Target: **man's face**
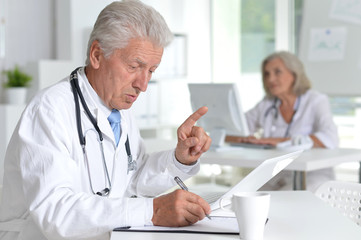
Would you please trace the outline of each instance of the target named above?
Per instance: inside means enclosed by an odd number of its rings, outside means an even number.
[[[132,38],[126,48],[115,50],[110,57],[106,58],[101,54],[97,71],[97,79],[93,87],[100,97],[109,108],[122,109],[126,109],[130,108],[137,98],[140,93],[146,91],[149,82],[153,73],[160,63],[163,52],[163,48],[154,46],[151,42]]]

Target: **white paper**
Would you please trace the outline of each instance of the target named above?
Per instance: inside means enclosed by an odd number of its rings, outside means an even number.
[[[343,60],[344,58],[345,49],[347,37],[347,29],[344,27],[335,27],[333,28],[315,28],[310,30],[310,40],[308,56],[309,61],[328,61]]]
[[[360,24],[361,24],[361,0],[333,0],[330,11],[330,18],[336,19],[351,23]]]
[[[234,217],[214,217],[210,220],[206,218],[192,225],[183,227],[167,227],[153,226],[135,227],[131,227],[125,231],[147,231],[154,232],[152,231],[161,232],[167,231],[172,232],[178,232],[183,231],[188,232],[211,233],[232,233],[237,234],[239,233],[237,219]]]

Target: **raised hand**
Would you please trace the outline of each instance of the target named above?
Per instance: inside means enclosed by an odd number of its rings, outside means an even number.
[[[189,165],[193,164],[200,157],[202,153],[206,152],[209,148],[211,144],[211,139],[204,130],[204,129],[195,125],[198,120],[205,114],[207,113],[208,109],[207,107],[201,107],[195,112],[187,118],[181,126],[177,129],[178,141],[177,146],[175,151],[175,155],[178,161],[184,164]]]

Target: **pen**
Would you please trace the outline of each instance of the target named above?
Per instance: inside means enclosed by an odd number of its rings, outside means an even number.
[[[174,178],[174,179],[181,189],[186,190],[184,191],[188,191],[188,188],[181,179],[177,176],[175,177]],[[210,221],[211,219],[211,218],[207,213],[206,216]]]

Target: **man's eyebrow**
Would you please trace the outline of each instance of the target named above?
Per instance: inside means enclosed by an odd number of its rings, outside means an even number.
[[[140,65],[145,66],[147,65],[147,63],[138,58],[137,58],[134,60],[140,64]],[[157,67],[160,65],[158,64],[155,65],[151,67]]]
[[[141,65],[147,65],[147,63],[138,58],[136,58],[135,61],[137,62]]]

